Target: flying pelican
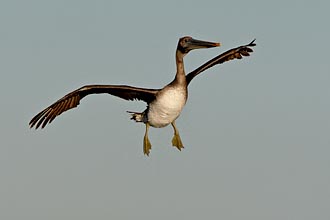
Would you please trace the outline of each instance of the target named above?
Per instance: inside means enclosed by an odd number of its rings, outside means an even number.
[[[189,36],[186,36],[179,39],[176,51],[176,74],[174,80],[161,89],[153,89],[141,88],[124,85],[86,85],[69,93],[39,113],[29,122],[30,128],[35,126],[36,130],[40,125],[42,129],[49,123],[53,121],[55,117],[68,110],[74,108],[79,104],[81,99],[88,95],[93,94],[107,93],[121,98],[127,100],[141,100],[147,103],[147,108],[142,112],[134,112],[128,111],[131,115],[131,119],[145,124],[145,133],[143,141],[143,151],[145,155],[149,156],[151,145],[148,136],[149,127],[161,128],[171,124],[174,130],[174,135],[172,141],[172,145],[181,151],[183,145],[175,121],[179,116],[187,100],[188,94],[188,86],[192,79],[207,69],[217,64],[220,64],[233,59],[240,59],[244,56],[249,56],[252,51],[251,47],[255,46],[254,39],[251,43],[231,49],[219,55],[205,63],[193,71],[186,75],[184,69],[183,57],[191,51],[195,49],[217,47],[221,45],[219,43],[197,40]]]

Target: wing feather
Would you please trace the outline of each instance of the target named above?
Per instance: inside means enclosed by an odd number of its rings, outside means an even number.
[[[35,127],[36,129],[40,127],[43,128],[48,124],[52,122],[57,116],[70,109],[77,107],[79,104],[81,99],[88,95],[92,94],[96,94],[107,93],[121,98],[127,100],[141,100],[149,103],[153,101],[159,89],[151,89],[141,88],[123,85],[87,85],[80,88],[69,93],[33,117],[29,124],[31,128]]]
[[[246,45],[241,46],[229,50],[210,60],[204,64],[188,74],[186,75],[187,84],[189,84],[193,78],[209,68],[210,68],[217,64],[221,64],[228,61],[235,59],[242,59],[243,56],[248,56],[254,51],[249,47],[253,47],[257,45],[253,42],[255,42],[255,38],[253,41]]]

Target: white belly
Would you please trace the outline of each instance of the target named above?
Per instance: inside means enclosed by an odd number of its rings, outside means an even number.
[[[184,89],[179,90],[177,89],[175,90],[171,88],[158,95],[157,100],[149,104],[148,119],[149,124],[154,127],[161,128],[159,127],[164,127],[166,126],[175,120],[180,114],[186,102],[186,90]]]

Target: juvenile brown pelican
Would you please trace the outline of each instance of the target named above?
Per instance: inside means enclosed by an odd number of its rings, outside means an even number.
[[[140,88],[124,85],[87,85],[71,92],[48,107],[35,116],[29,123],[31,128],[35,126],[36,130],[40,125],[42,129],[49,123],[53,121],[55,117],[68,110],[77,106],[82,98],[88,95],[93,94],[107,93],[121,98],[127,100],[141,100],[147,102],[147,109],[141,113],[135,112],[128,112],[132,115],[131,119],[137,122],[143,122],[146,126],[143,144],[143,150],[144,154],[149,155],[151,149],[151,145],[148,136],[149,126],[160,128],[171,124],[174,130],[174,136],[171,144],[181,150],[183,146],[175,121],[179,116],[187,100],[187,88],[192,79],[199,74],[212,66],[234,59],[240,59],[244,56],[249,56],[252,51],[251,47],[255,46],[254,40],[249,44],[232,49],[212,59],[193,71],[186,75],[184,69],[183,57],[190,51],[194,49],[217,47],[221,45],[218,43],[196,40],[191,37],[187,36],[179,39],[176,52],[176,66],[177,70],[174,80],[161,89],[152,89]]]

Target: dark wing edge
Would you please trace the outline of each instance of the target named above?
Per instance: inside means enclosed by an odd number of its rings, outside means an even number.
[[[187,84],[189,84],[193,78],[199,74],[207,69],[212,67],[217,64],[221,64],[227,61],[229,61],[235,59],[242,59],[243,56],[250,56],[250,53],[254,52],[253,51],[250,47],[252,47],[256,46],[255,41],[256,39],[252,40],[249,44],[237,47],[229,50],[221,54],[205,63],[193,71],[186,75]]]
[[[87,85],[80,88],[69,93],[33,117],[31,121],[29,122],[30,128],[35,127],[36,130],[41,126],[42,129],[48,124],[52,122],[57,116],[70,109],[77,107],[79,104],[81,99],[88,95],[93,94],[98,94],[107,93],[121,98],[127,100],[141,100],[149,103],[154,100],[157,93],[160,89],[151,89],[141,88],[123,85]]]

